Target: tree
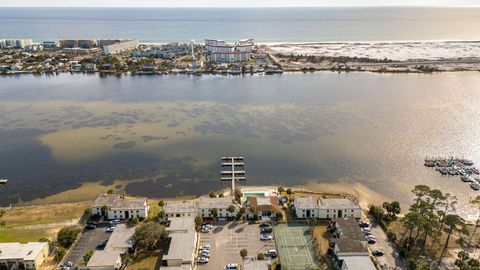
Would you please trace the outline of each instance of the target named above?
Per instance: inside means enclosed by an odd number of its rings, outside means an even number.
[[[234,195],[235,199],[236,202],[240,204],[241,203],[242,193],[240,189],[235,189]]]
[[[285,192],[285,189],[282,187],[278,187],[278,192],[281,193]]]
[[[199,230],[203,223],[203,218],[200,216],[196,216],[194,222],[195,220],[195,227],[197,231]]]
[[[58,247],[55,257],[58,262],[60,262],[64,257],[66,253],[66,252],[65,248],[61,247]]]
[[[288,188],[286,191],[287,195],[291,195],[293,192],[291,188]]]
[[[38,242],[45,242],[50,243],[50,240],[47,238],[43,237],[39,239]]]
[[[445,255],[450,239],[452,233],[457,232],[459,232],[468,235],[468,229],[467,231],[465,220],[459,216],[455,214],[449,214],[445,216],[445,226],[444,230],[447,234],[447,239],[446,239],[444,247],[442,251],[441,256],[442,257]]]
[[[228,212],[232,214],[235,212],[236,208],[234,205],[230,205],[227,209]]]
[[[224,194],[223,193],[219,193],[218,196],[219,198],[223,198],[224,196]]]
[[[257,260],[265,260],[265,254],[263,253],[258,253],[257,256]]]
[[[111,195],[112,193],[113,195],[114,191],[113,189],[109,189],[107,192],[107,194]]]
[[[81,230],[78,228],[73,226],[71,227],[65,227],[60,230],[57,235],[57,240],[60,245],[65,248],[69,248],[75,241],[77,237]]]
[[[92,215],[92,208],[89,207],[84,210],[84,214],[88,216]]]
[[[85,264],[87,264],[90,259],[91,258],[93,254],[93,250],[89,250],[84,254],[83,259]]]
[[[378,222],[379,222],[383,219],[384,213],[384,209],[381,207],[373,205],[370,205],[369,208],[369,212],[372,217]]]
[[[135,218],[130,219],[129,223],[132,225],[137,225],[139,222],[139,218],[135,217]]]
[[[388,215],[390,220],[395,220],[397,215],[400,214],[401,210],[400,205],[398,201],[394,201],[390,203],[389,202],[385,202],[383,203],[383,207],[386,211]]]
[[[218,216],[218,209],[214,208],[210,210],[211,215],[215,218]]]
[[[242,258],[243,260],[247,255],[248,257],[248,251],[246,249],[242,249],[241,251],[240,249],[240,255]]]
[[[480,196],[477,196],[473,201],[472,199],[471,204],[478,205],[479,205],[479,212],[471,237],[469,241],[469,245],[471,245],[471,243],[475,235],[476,231],[479,226],[480,220]]]
[[[165,203],[163,200],[160,200],[158,203],[158,204],[160,207],[164,207]]]
[[[144,223],[137,227],[135,232],[133,236],[133,240],[136,247],[138,251],[143,252],[148,254],[154,252],[158,246],[159,240],[164,234],[164,227],[156,222],[151,221]]]
[[[209,195],[210,198],[216,198],[216,194],[214,192],[210,192]]]

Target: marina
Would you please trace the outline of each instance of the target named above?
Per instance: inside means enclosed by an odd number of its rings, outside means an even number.
[[[429,168],[433,168],[443,176],[460,176],[460,180],[463,182],[468,183],[471,188],[476,191],[480,190],[480,173],[478,169],[473,166],[474,162],[471,160],[463,158],[456,158],[452,156],[448,158],[441,157],[431,158],[427,157],[425,160],[424,166]]]

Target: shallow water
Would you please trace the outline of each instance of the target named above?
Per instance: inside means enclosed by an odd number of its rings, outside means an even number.
[[[10,182],[0,189],[0,204],[43,197],[80,186],[80,182],[95,181],[110,183],[115,179],[142,179],[126,186],[128,194],[157,197],[204,193],[222,187],[219,181],[219,158],[226,155],[241,155],[246,157],[247,184],[277,184],[295,185],[311,182],[359,182],[382,194],[405,203],[410,200],[410,190],[419,182],[459,195],[463,201],[477,194],[455,177],[441,177],[434,171],[423,167],[424,156],[457,155],[480,161],[480,122],[478,101],[480,97],[480,73],[405,74],[335,73],[310,74],[285,74],[278,76],[246,76],[232,77],[210,76],[142,76],[100,77],[96,75],[20,76],[0,77],[0,174],[8,175]]]

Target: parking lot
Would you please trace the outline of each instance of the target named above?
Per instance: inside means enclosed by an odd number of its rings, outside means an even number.
[[[376,237],[377,241],[375,244],[370,244],[369,246],[371,250],[380,250],[384,252],[384,255],[380,257],[376,257],[381,269],[386,270],[398,269],[399,270],[408,269],[408,268],[397,252],[393,248],[386,235],[379,225],[373,224],[371,227],[372,234]]]
[[[111,233],[106,233],[105,228],[106,230],[107,224],[99,224],[96,229],[92,230],[83,230],[77,243],[66,256],[64,262],[70,261],[74,263],[72,268],[75,268],[75,266],[79,266],[83,264],[83,257],[85,253],[89,250],[95,251],[97,245],[104,241],[109,239]]]
[[[240,255],[240,250],[245,249],[249,252],[247,258],[256,258],[257,253],[264,253],[270,249],[276,249],[274,240],[266,241],[261,241],[259,224],[255,224],[228,222],[230,223],[215,224],[210,233],[202,233],[200,237],[200,242],[203,244],[208,244],[211,246],[209,263],[197,266],[199,270],[216,269],[222,269],[226,264],[233,263],[241,264],[242,259]]]

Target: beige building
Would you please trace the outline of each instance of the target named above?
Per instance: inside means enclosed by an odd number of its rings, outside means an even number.
[[[178,217],[196,217],[197,215],[198,207],[194,201],[166,201],[165,204],[164,209],[165,215],[167,218]]]
[[[314,196],[308,196],[306,197],[301,197],[295,198],[294,203],[296,215],[299,218],[319,218],[323,219],[330,218],[340,218],[353,217],[358,219],[361,218],[362,210],[358,203],[357,203],[345,198],[336,198],[330,199],[322,198],[317,200]]]
[[[0,243],[0,269],[4,268],[10,270],[24,269],[27,270],[34,270],[39,269],[42,264],[48,256],[49,250],[49,246],[47,242],[30,242],[25,244],[17,243]]]

